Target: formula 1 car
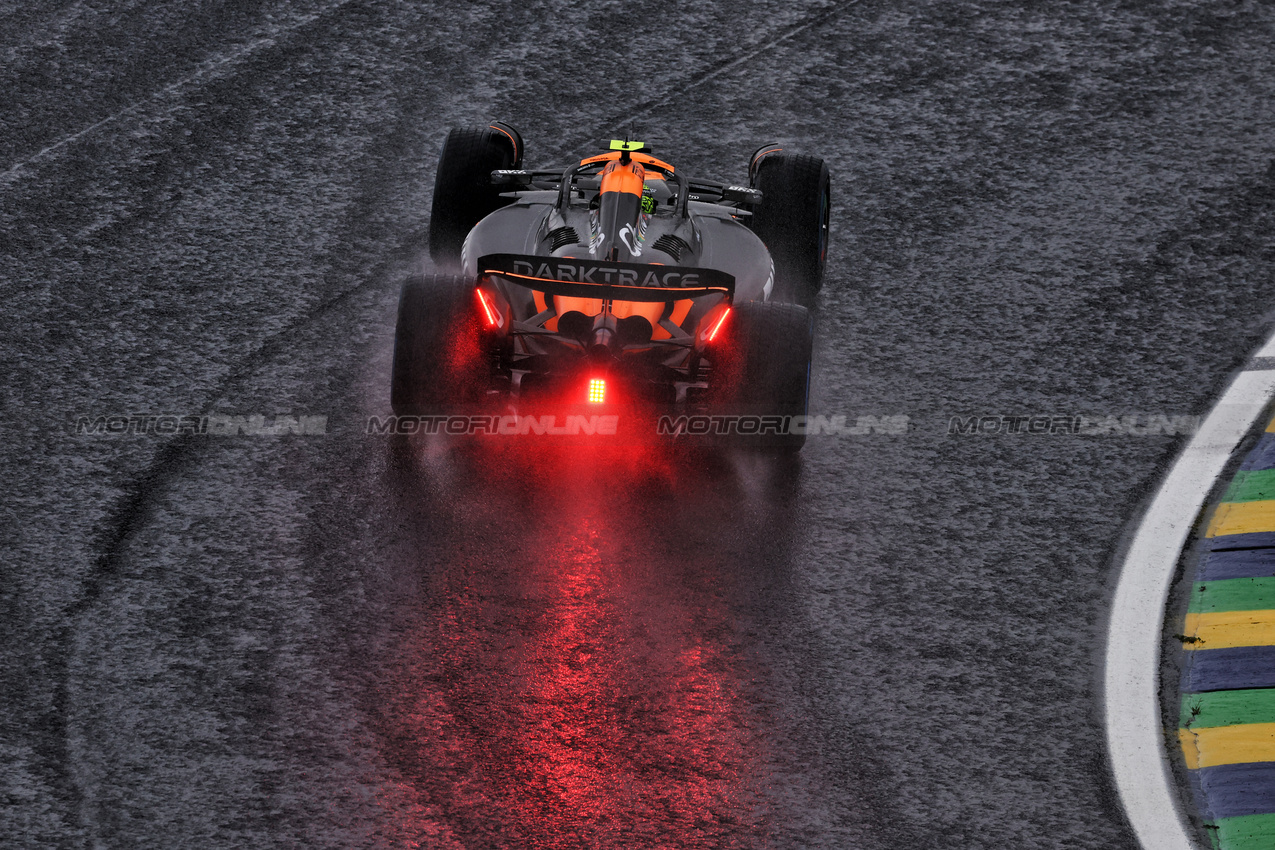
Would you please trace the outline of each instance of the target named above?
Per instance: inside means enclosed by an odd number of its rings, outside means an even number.
[[[657,432],[754,448],[792,452],[804,445],[812,343],[811,305],[823,281],[829,233],[830,178],[823,160],[765,145],[752,154],[747,187],[699,179],[657,158],[641,141],[613,140],[605,152],[548,171],[523,169],[523,137],[512,125],[497,123],[451,130],[438,163],[429,236],[430,257],[443,274],[410,277],[402,287],[397,320],[391,395],[396,414],[444,413],[478,407],[517,415],[571,409],[640,411],[659,416]]]

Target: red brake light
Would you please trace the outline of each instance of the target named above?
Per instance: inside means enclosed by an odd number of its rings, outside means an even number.
[[[588,391],[588,403],[600,404],[605,402],[606,388],[606,380],[595,378],[590,380]]]
[[[721,316],[709,332],[707,338],[709,342],[713,341],[718,333],[730,312],[731,308],[727,307],[723,312]]]
[[[481,304],[489,324],[492,328],[497,328],[501,325],[498,315],[493,306],[489,302],[487,296],[480,287],[476,291]]]

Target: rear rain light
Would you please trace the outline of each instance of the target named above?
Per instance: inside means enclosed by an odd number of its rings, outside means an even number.
[[[606,390],[606,380],[595,378],[590,380],[588,390],[588,402],[594,404],[600,404],[605,402]]]

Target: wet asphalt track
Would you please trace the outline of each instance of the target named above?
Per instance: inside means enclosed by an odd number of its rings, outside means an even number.
[[[1275,8],[1269,3],[928,3],[586,4],[445,10],[403,3],[287,3],[7,4],[0,8],[0,276],[4,315],[3,570],[0,588],[0,836],[11,847],[545,847],[1132,848],[1104,764],[1096,682],[1114,552],[1179,443],[1172,436],[948,436],[951,415],[1200,414],[1274,319]],[[814,409],[830,414],[910,416],[908,435],[813,438],[795,468],[662,452],[445,455],[421,446],[405,460],[362,429],[366,416],[385,413],[396,284],[422,253],[436,153],[447,127],[494,116],[519,124],[535,164],[566,160],[620,129],[687,169],[738,180],[753,146],[773,139],[827,158],[836,180],[831,274],[818,319]],[[76,417],[136,413],[326,414],[326,437],[76,437]]]

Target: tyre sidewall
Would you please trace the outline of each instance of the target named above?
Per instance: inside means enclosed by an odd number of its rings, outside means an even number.
[[[775,267],[775,288],[770,299],[812,307],[822,285],[827,257],[831,195],[829,171],[820,158],[796,154],[770,153],[756,160],[752,184],[762,192],[763,200],[753,211],[750,225],[770,251]]]
[[[430,256],[440,269],[459,272],[462,247],[469,232],[481,219],[510,202],[508,198],[500,197],[505,188],[491,185],[491,171],[514,168],[520,155],[515,142],[506,132],[488,127],[467,127],[451,129],[446,139],[439,160],[433,195],[429,235]]]
[[[755,422],[759,416],[774,421],[779,416],[784,423],[784,433],[731,434],[727,440],[729,444],[746,448],[796,451],[804,445],[805,434],[793,433],[794,418],[807,415],[812,346],[812,326],[809,311],[799,305],[765,302],[747,302],[735,306],[725,328],[726,332],[714,362],[713,392],[714,412],[740,417],[740,421]]]
[[[402,286],[399,304],[392,372],[391,400],[396,414],[428,414],[463,412],[480,400],[484,393],[485,359],[478,316],[474,282],[458,276],[434,275],[409,278]]]

